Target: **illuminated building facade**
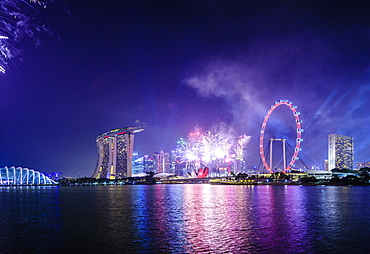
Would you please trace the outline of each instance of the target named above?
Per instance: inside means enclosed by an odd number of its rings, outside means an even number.
[[[362,168],[370,168],[370,162],[368,161],[366,162],[357,162],[356,165],[356,170],[360,170]]]
[[[0,185],[51,185],[58,184],[53,180],[51,179],[43,173],[31,169],[19,167],[3,167],[5,168],[0,168]]]
[[[147,156],[149,155],[144,155],[143,160],[144,167],[144,171],[145,173],[148,172],[154,172],[155,170],[155,162],[154,158]]]
[[[155,169],[155,173],[170,173],[170,166],[171,168],[170,159],[170,154],[167,152],[162,151],[160,152],[155,152],[153,158],[154,156]]]
[[[133,153],[133,157],[132,161],[133,165],[132,166],[133,170],[133,174],[137,174],[144,173],[144,157],[139,157],[137,152],[134,151]]]
[[[329,134],[328,139],[328,169],[331,170],[335,168],[344,169],[348,169],[352,170],[354,161],[354,138],[347,136],[335,134]]]
[[[100,135],[96,138],[96,142],[98,151],[98,159],[96,168],[92,176],[97,179],[103,178],[110,179],[119,179],[128,177],[132,177],[132,162],[134,139],[134,134],[135,134],[144,130],[142,128],[132,127],[127,127],[125,128],[115,129]]]
[[[176,174],[176,170],[177,166],[179,163],[178,159],[177,161],[178,155],[176,151],[171,151],[170,160],[170,172],[168,173]]]

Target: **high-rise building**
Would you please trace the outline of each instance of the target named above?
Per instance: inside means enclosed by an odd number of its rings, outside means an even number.
[[[348,169],[352,170],[354,161],[354,138],[347,136],[335,134],[329,134],[328,139],[328,169],[331,170],[335,168],[344,169]]]
[[[154,158],[147,156],[149,155],[144,155],[143,159],[144,169],[144,173],[150,172],[154,172],[155,174],[155,162]]]
[[[96,168],[92,176],[97,179],[103,178],[110,179],[117,179],[124,178],[132,176],[132,160],[134,140],[134,134],[143,131],[143,128],[131,127],[124,127],[126,128],[115,129],[100,135],[96,138],[96,142],[98,151],[98,159]]]
[[[170,169],[169,173],[176,174],[176,168],[178,164],[179,164],[177,151],[171,151],[170,158]]]
[[[328,159],[325,159],[324,162],[324,170],[328,170],[327,171],[329,170]]]
[[[170,165],[171,167],[170,160],[170,154],[167,152],[162,151],[160,152],[155,152],[153,156],[155,165],[155,172],[158,173],[170,173]]]
[[[370,161],[365,161],[367,162],[357,162],[356,165],[356,170],[360,170],[362,168],[370,168]]]
[[[132,164],[132,171],[134,175],[137,174],[144,173],[144,157],[140,157],[138,156],[138,152],[134,151],[133,153]]]

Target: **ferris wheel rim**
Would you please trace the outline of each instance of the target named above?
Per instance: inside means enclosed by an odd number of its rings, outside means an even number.
[[[293,113],[294,119],[295,117],[296,127],[296,134],[297,132],[295,146],[294,150],[293,155],[288,165],[283,171],[284,174],[286,171],[291,169],[298,157],[298,154],[300,150],[300,145],[303,140],[302,137],[302,133],[303,129],[301,127],[301,122],[302,122],[299,116],[300,113],[296,110],[297,107],[293,105],[292,101],[286,100],[280,100],[270,107],[270,109],[268,110],[264,119],[260,133],[260,142],[259,146],[260,150],[260,154],[263,166],[271,173],[273,173],[273,172],[269,165],[267,164],[264,149],[264,135],[267,123],[273,111],[278,107],[282,105],[284,105],[288,106]]]

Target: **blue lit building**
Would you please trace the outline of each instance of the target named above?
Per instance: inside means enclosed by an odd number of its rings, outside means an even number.
[[[0,168],[0,185],[52,185],[57,184],[56,182],[44,174],[38,171],[36,171],[32,169],[17,167],[3,167],[5,168]]]
[[[144,169],[144,173],[149,172],[155,172],[155,161],[153,157],[149,157],[148,155],[144,155],[143,159]]]
[[[144,173],[144,157],[138,157],[138,153],[134,151],[133,156],[132,162],[133,174],[137,174]]]

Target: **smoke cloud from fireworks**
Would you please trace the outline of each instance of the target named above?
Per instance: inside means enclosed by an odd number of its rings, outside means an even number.
[[[355,149],[358,160],[370,160],[365,148],[369,146],[367,135],[359,126],[367,126],[370,122],[368,111],[366,107],[367,100],[363,99],[370,95],[369,71],[367,60],[357,62],[343,61],[345,53],[349,50],[343,41],[339,40],[328,41],[320,32],[313,37],[303,32],[304,36],[295,36],[279,41],[258,45],[254,43],[237,57],[218,56],[211,60],[205,60],[193,74],[185,80],[186,84],[195,89],[200,97],[209,98],[216,97],[223,98],[227,104],[233,116],[233,125],[241,131],[253,136],[251,145],[257,148],[257,137],[264,117],[271,104],[275,101],[282,99],[292,100],[300,109],[305,131],[303,149],[301,157],[305,158],[307,163],[312,163],[322,165],[327,156],[327,134],[336,133],[355,137],[356,143]],[[256,152],[251,159],[258,158],[260,154]],[[338,46],[344,50],[338,53]],[[368,41],[362,34],[362,40]],[[356,51],[352,54],[362,54]]]
[[[268,105],[275,100],[288,98],[296,101],[295,94],[303,94],[312,101],[322,103],[319,95],[331,93],[333,83],[343,80],[365,68],[368,72],[368,63],[367,52],[369,41],[368,3],[363,2],[354,4],[350,2],[338,4],[320,1],[313,1],[303,7],[298,2],[290,3],[280,2],[275,5],[262,4],[259,9],[249,1],[245,2],[246,7],[242,13],[249,14],[238,17],[231,15],[221,23],[234,33],[225,33],[224,37],[229,44],[214,51],[212,56],[205,57],[199,61],[205,61],[186,82],[191,86],[198,90],[200,95],[208,97],[213,96],[223,97],[227,100],[234,98],[241,98],[246,102],[250,104],[266,97],[273,97],[265,101],[270,101]],[[275,93],[288,94],[283,97],[275,98],[270,94],[269,90]],[[239,44],[232,39],[240,35],[244,40]],[[229,3],[224,6],[235,6]]]
[[[185,80],[186,83],[197,91],[199,95],[208,98],[217,97],[222,98],[227,102],[234,117],[234,125],[246,127],[255,124],[247,120],[259,115],[263,115],[267,108],[260,102],[260,97],[263,92],[260,85],[261,79],[260,72],[255,69],[238,62],[232,62],[217,60],[203,67],[203,71]]]

